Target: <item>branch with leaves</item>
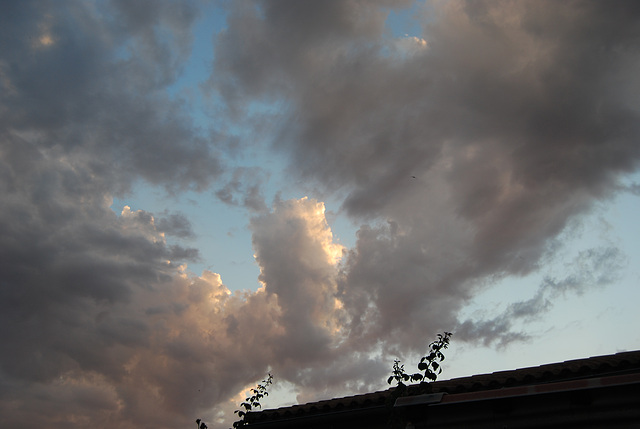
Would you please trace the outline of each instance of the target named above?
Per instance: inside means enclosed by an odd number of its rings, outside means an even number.
[[[404,387],[406,381],[435,381],[437,377],[442,371],[441,363],[445,358],[444,354],[442,350],[447,349],[449,345],[452,333],[446,331],[437,335],[438,339],[429,344],[430,349],[427,355],[422,357],[418,365],[419,372],[412,374],[408,374],[405,370],[403,364],[401,365],[399,360],[395,360],[394,363],[392,374],[387,381],[389,385],[395,380],[398,387]]]
[[[251,389],[252,396],[246,398],[239,406],[245,410],[240,409],[233,412],[239,415],[240,419],[232,424],[234,429],[247,425],[246,416],[249,411],[257,408],[261,408],[260,400],[268,395],[268,387],[272,384],[273,378],[271,374],[267,374],[269,376],[254,388]]]
[[[422,357],[418,365],[418,369],[425,372],[422,375],[421,380],[428,379],[432,381],[436,380],[438,375],[442,373],[442,369],[440,364],[445,358],[445,357],[441,350],[448,348],[452,333],[446,331],[443,333],[438,335],[438,339],[430,344],[430,353],[426,356]]]
[[[415,374],[411,375],[407,374],[404,368],[404,364],[400,365],[400,360],[396,359],[394,363],[392,375],[387,380],[388,384],[391,384],[395,380],[397,385],[404,385],[404,383],[410,380],[414,381],[418,381],[421,379],[415,378],[416,375],[420,376],[420,374]]]

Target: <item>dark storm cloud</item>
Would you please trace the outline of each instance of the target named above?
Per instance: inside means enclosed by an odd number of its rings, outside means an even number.
[[[640,59],[640,10],[635,2],[463,2],[429,2],[419,12],[423,33],[400,41],[389,36],[383,27],[386,14],[377,4],[353,1],[341,3],[329,16],[296,2],[282,1],[232,7],[228,29],[217,39],[214,85],[233,107],[238,100],[274,100],[291,108],[281,123],[274,124],[274,146],[290,154],[292,175],[317,181],[328,190],[347,194],[342,207],[356,219],[390,219],[390,228],[363,227],[346,264],[340,292],[351,318],[352,341],[384,338],[410,346],[410,336],[422,326],[456,325],[456,313],[486,280],[512,274],[519,275],[538,269],[541,258],[554,254],[554,239],[576,215],[586,212],[595,200],[609,197],[619,189],[619,178],[637,168],[640,157],[638,107]],[[510,332],[475,332],[491,342]],[[315,15],[323,25],[305,25]]]
[[[164,298],[172,295],[164,290],[180,278],[179,264],[198,257],[198,250],[165,241],[162,232],[185,238],[193,233],[187,220],[179,215],[160,217],[156,228],[152,214],[127,208],[118,216],[111,210],[112,196],[128,189],[140,178],[172,190],[205,187],[222,172],[213,144],[196,132],[184,107],[166,94],[167,86],[174,82],[189,51],[191,27],[196,16],[193,2],[154,2],[141,10],[142,2],[25,2],[3,2],[0,11],[0,189],[2,204],[0,215],[0,334],[5,346],[0,354],[0,426],[20,428],[35,425],[46,427],[136,427],[158,413],[145,401],[143,391],[155,383],[160,392],[172,382],[143,374],[131,383],[131,370],[155,344],[165,343],[159,326],[163,324],[145,315],[147,295],[155,292]],[[158,417],[163,425],[175,417],[178,400],[167,416]],[[164,345],[150,355],[164,355]]]
[[[209,143],[192,129],[191,120],[178,102],[170,100],[164,91],[176,78],[189,47],[187,35],[196,13],[186,3],[156,2],[145,14],[127,2],[119,2],[122,10],[112,11],[105,6],[96,9],[83,2],[70,1],[63,7],[46,2],[27,1],[5,5],[0,24],[2,35],[0,78],[3,89],[0,99],[0,125],[5,134],[18,135],[38,146],[52,151],[53,155],[82,163],[92,173],[127,188],[135,177],[142,177],[152,182],[174,188],[189,186],[204,187],[222,168]]]
[[[363,224],[352,250],[337,245],[325,220],[324,206],[314,199],[276,200],[270,212],[264,203],[262,170],[240,167],[225,177],[217,148],[232,148],[236,157],[251,141],[215,142],[194,128],[187,106],[169,95],[188,55],[197,2],[89,2],[68,0],[64,4],[42,1],[4,2],[0,9],[0,334],[6,347],[0,352],[0,427],[180,427],[205,412],[227,410],[230,398],[270,370],[301,388],[300,399],[379,388],[392,353],[422,350],[424,337],[453,326],[461,339],[495,345],[527,338],[513,324],[543,314],[557,297],[613,281],[622,258],[616,249],[597,249],[580,254],[576,275],[549,277],[534,296],[478,321],[459,320],[458,312],[491,280],[530,273],[555,252],[555,238],[571,219],[621,188],[620,175],[637,168],[639,39],[638,8],[634,2],[434,2],[417,11],[422,34],[397,40],[384,28],[389,7],[409,7],[409,1],[231,2],[227,29],[216,38],[214,71],[207,84],[228,103],[220,117],[236,119],[289,156],[292,177],[344,197],[343,209]],[[182,262],[198,259],[198,251],[179,244],[194,235],[188,219],[177,213],[111,208],[112,200],[142,180],[170,191],[214,189],[220,201],[244,207],[255,215],[250,225],[262,289],[231,294],[217,274],[188,275]],[[252,104],[267,101],[285,111],[251,120]],[[224,137],[228,128],[208,133]]]
[[[455,189],[457,213],[478,222],[490,206],[506,211],[524,203],[508,201],[504,208],[495,203],[507,184],[523,186],[530,206],[539,206],[538,199],[563,195],[577,188],[597,195],[617,172],[631,171],[639,154],[634,141],[638,131],[633,99],[621,87],[638,91],[633,72],[637,69],[638,27],[635,4],[622,2],[611,8],[601,2],[559,5],[534,2],[509,3],[457,2],[424,11],[426,49],[402,59],[384,52],[383,17],[372,3],[340,2],[340,13],[331,14],[332,22],[300,30],[308,19],[327,16],[299,3],[282,1],[249,7],[245,4],[232,12],[231,27],[217,41],[221,59],[216,64],[220,91],[234,97],[271,95],[287,97],[294,107],[286,123],[285,142],[294,153],[297,170],[334,185],[347,187],[352,192],[345,205],[354,215],[372,209],[383,210],[394,194],[406,188],[406,178],[431,168],[448,146],[452,150],[451,181]],[[281,86],[269,84],[274,81],[283,81]],[[262,91],[250,89],[264,84]],[[241,43],[242,49],[229,50]]]
[[[344,53],[343,43],[360,42],[369,37],[378,37],[384,30],[384,22],[387,11],[378,8],[382,5],[390,5],[410,2],[376,1],[330,1],[320,3],[287,1],[262,1],[232,5],[228,19],[228,30],[220,34],[216,48],[216,70],[210,82],[225,97],[232,107],[237,108],[254,97],[269,96],[279,96],[281,91],[299,90],[298,82],[291,82],[291,78],[302,76],[306,73],[316,73],[315,67],[325,60],[324,55],[329,54],[338,56]],[[218,73],[224,78],[219,80]],[[289,91],[288,95],[296,96]]]

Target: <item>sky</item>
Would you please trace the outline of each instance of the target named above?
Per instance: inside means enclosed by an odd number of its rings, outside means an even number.
[[[0,361],[0,426],[15,428],[179,428],[202,418],[212,428],[228,428],[248,389],[272,372],[275,392],[262,405],[274,407],[384,389],[395,358],[411,369],[439,331],[454,333],[441,378],[451,378],[639,349],[640,225],[640,3],[633,1],[397,1],[385,0],[208,2],[195,0],[21,0],[0,3]]]

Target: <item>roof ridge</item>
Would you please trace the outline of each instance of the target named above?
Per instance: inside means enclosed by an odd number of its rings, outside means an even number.
[[[412,384],[407,387],[414,394],[424,393],[426,389],[434,393],[457,393],[489,390],[533,384],[541,384],[573,380],[598,376],[607,376],[627,371],[631,369],[640,370],[640,350],[618,352],[614,354],[593,356],[585,358],[570,359],[564,361],[533,366],[453,378],[427,383]],[[297,414],[327,408],[334,409],[339,406],[355,409],[369,406],[378,402],[383,403],[395,386],[384,390],[327,399],[253,412],[250,414],[259,414],[263,416],[285,414]],[[617,367],[625,367],[624,362],[630,363],[625,368],[615,369]]]

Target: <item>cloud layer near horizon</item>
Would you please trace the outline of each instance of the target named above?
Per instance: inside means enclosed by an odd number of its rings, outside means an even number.
[[[582,269],[562,279],[546,279],[535,296],[483,321],[462,320],[458,312],[492,279],[533,272],[556,249],[558,236],[574,218],[619,191],[621,175],[635,171],[639,162],[640,10],[636,2],[428,2],[415,10],[423,34],[395,39],[384,25],[390,7],[409,8],[411,1],[231,2],[226,29],[214,37],[215,62],[205,90],[221,99],[220,119],[267,135],[274,153],[287,158],[290,174],[320,195],[341,201],[343,211],[361,225],[353,249],[336,244],[318,198],[276,199],[268,210],[254,172],[232,166],[233,151],[251,150],[251,141],[237,141],[216,129],[204,133],[193,123],[188,105],[168,95],[187,59],[199,6],[196,2],[67,1],[64,7],[41,1],[4,2],[0,10],[0,195],[0,338],[8,345],[0,355],[0,425],[8,427],[165,427],[182,426],[213,406],[226,412],[229,399],[270,369],[298,388],[300,400],[379,387],[392,353],[419,351],[424,332],[455,330],[457,340],[497,345],[523,339],[528,335],[513,328],[514,321],[542,315],[557,295],[609,283],[624,258],[616,248],[586,249],[575,263]],[[250,224],[262,289],[231,293],[217,273],[187,274],[183,264],[199,259],[198,250],[176,243],[195,234],[185,214],[173,210],[155,214],[126,207],[118,215],[111,210],[112,199],[141,182],[164,187],[169,194],[189,190],[213,192],[224,203],[241,205],[254,214]],[[279,113],[264,120],[259,104],[278,105]]]

